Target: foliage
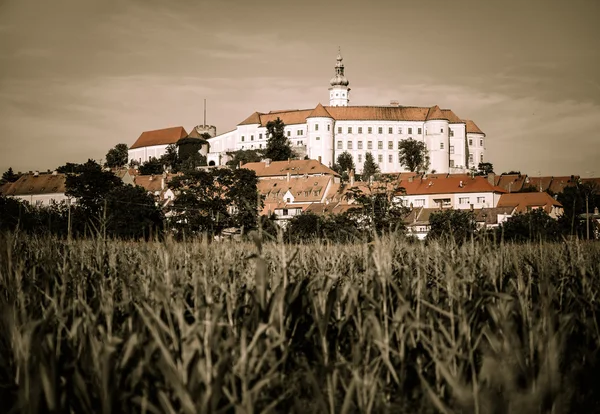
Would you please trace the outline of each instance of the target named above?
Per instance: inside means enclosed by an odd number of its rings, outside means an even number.
[[[521,242],[536,241],[556,241],[561,239],[560,227],[557,221],[549,216],[543,209],[539,208],[525,213],[516,214],[509,218],[497,228],[498,235],[497,238],[507,241]]]
[[[59,173],[66,174],[74,174],[80,172],[83,164],[82,164],[67,162],[67,163],[59,167],[55,170]]]
[[[232,158],[225,164],[231,167],[237,167],[241,164],[243,165],[250,162],[260,162],[264,155],[264,151],[262,150],[248,149],[250,150],[240,150],[226,153]]]
[[[295,155],[292,149],[290,141],[285,135],[285,130],[284,132],[285,125],[279,117],[276,120],[268,122],[266,126],[268,138],[265,153],[265,158],[271,159],[273,161],[283,161],[294,157]]]
[[[165,166],[173,172],[177,172],[181,162],[179,154],[177,145],[171,144],[166,147],[165,152],[160,158],[160,163]]]
[[[490,174],[494,173],[493,168],[493,164],[488,162],[483,162],[478,164],[478,168],[477,175],[486,176]]]
[[[355,166],[352,155],[349,152],[345,151],[339,155],[337,159],[337,163],[336,163],[339,169],[338,173],[346,172],[347,173],[355,169]]]
[[[595,207],[600,207],[600,189],[594,182],[587,182],[572,186],[568,186],[564,188],[563,192],[558,194],[557,199],[563,206],[563,214],[558,220],[564,234],[577,235],[580,238],[586,238],[586,228],[587,224],[585,218],[586,217],[581,215],[586,213],[586,197],[588,206],[589,214],[593,213]],[[590,239],[594,236],[595,232],[590,229]]]
[[[472,237],[477,229],[474,214],[471,210],[446,209],[431,214],[429,219],[430,225],[430,229],[427,235],[427,240],[452,240],[458,243],[462,243]]]
[[[106,155],[106,160],[104,166],[111,168],[123,167],[123,166],[127,165],[128,157],[128,145],[121,143],[115,146],[114,148],[110,149]]]
[[[399,163],[412,172],[424,172],[428,170],[430,163],[427,147],[425,143],[421,141],[417,141],[411,138],[399,141]]]
[[[600,402],[600,385],[595,379],[600,366],[597,323],[600,289],[600,245],[586,244],[465,245],[453,248],[433,242],[426,247],[407,244],[391,237],[365,244],[332,245],[319,242],[293,248],[255,238],[255,245],[245,242],[206,243],[195,238],[184,243],[131,243],[97,240],[72,243],[50,238],[0,234],[0,306],[3,310],[0,322],[0,396],[5,412],[162,412],[205,413],[232,412],[349,413],[360,412],[405,413],[462,412],[466,413],[593,412]]]
[[[378,164],[374,160],[372,153],[368,152],[365,155],[365,159],[361,176],[363,181],[370,181],[370,179],[375,177],[375,175],[379,173],[380,170]]]
[[[106,196],[107,204],[107,221],[105,224],[107,234],[113,237],[138,239],[143,238],[148,239],[152,239],[154,235],[158,235],[162,229],[163,217],[161,210],[156,204],[152,196],[147,193],[142,187],[127,185],[117,186],[110,190]]]
[[[141,175],[150,175],[155,174],[153,175],[163,174],[165,167],[162,160],[163,159],[151,158],[144,162],[139,166],[138,170]]]
[[[285,233],[285,240],[294,243],[322,240],[338,243],[354,242],[362,239],[362,235],[359,230],[358,225],[352,216],[346,213],[341,214],[319,215],[308,212],[293,217],[286,226]]]
[[[65,194],[70,197],[75,197],[79,206],[85,211],[88,217],[99,217],[102,210],[106,194],[116,187],[122,185],[122,180],[110,171],[106,171],[95,161],[90,159],[85,163],[76,168],[77,174],[67,174],[65,182],[66,190]]]
[[[189,156],[184,160],[182,160],[177,167],[177,171],[184,172],[190,170],[194,170],[200,167],[207,165],[207,157],[199,153],[194,153]]]
[[[19,178],[20,176],[13,171],[12,167],[9,167],[7,171],[6,171],[2,174],[2,178],[0,180],[0,184],[6,183],[9,182],[16,182]]]
[[[208,145],[208,141],[205,139],[187,137],[179,140],[177,143],[179,158],[183,161],[187,160],[190,156],[194,156],[198,154],[201,150],[203,146]],[[206,135],[210,136],[211,135],[205,134]]]

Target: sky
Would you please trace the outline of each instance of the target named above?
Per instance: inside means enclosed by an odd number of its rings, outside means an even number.
[[[461,118],[474,120],[487,136],[486,155],[497,173],[515,170],[532,175],[563,175],[600,176],[600,2],[593,0],[505,0],[501,1],[439,0],[301,1],[201,0],[0,0],[0,172],[10,167],[17,171],[53,169],[68,162],[101,161],[109,149],[120,142],[131,146],[143,131],[182,125],[188,132],[203,121],[203,101],[207,99],[207,123],[216,126],[218,133],[229,131],[255,111],[314,108],[318,102],[328,105],[328,80],[333,76],[336,55],[340,46],[351,90],[351,105],[387,105],[393,99],[405,106],[438,106],[452,110]]]

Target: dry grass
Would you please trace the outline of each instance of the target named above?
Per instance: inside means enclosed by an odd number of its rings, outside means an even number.
[[[598,386],[591,379],[597,370],[600,246],[596,244],[556,244],[495,247],[491,245],[410,245],[390,237],[370,244],[292,246],[268,242],[211,243],[201,240],[142,244],[103,240],[68,242],[48,238],[38,239],[8,234],[0,236],[0,285],[2,313],[0,324],[0,399],[8,412],[72,412],[207,413],[312,412],[319,413],[390,412],[557,413],[598,411]]]

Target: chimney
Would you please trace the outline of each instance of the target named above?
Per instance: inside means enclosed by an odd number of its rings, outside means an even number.
[[[291,164],[291,158],[288,158],[288,164]]]
[[[36,170],[34,174],[35,177],[39,176],[39,171]]]
[[[153,181],[154,177],[154,173],[153,175],[152,173],[149,179],[149,181]]]
[[[350,187],[354,187],[355,177],[354,169],[351,169],[349,175],[350,183]]]
[[[287,182],[291,181],[290,180],[291,174],[288,170],[287,175]]]
[[[240,161],[239,164],[238,168],[242,168],[243,164],[243,161]]]
[[[594,210],[594,216],[596,216],[600,215],[598,207],[595,207]]]
[[[415,177],[411,176],[408,178],[408,182],[411,183],[413,182],[414,178]]]
[[[166,182],[166,178],[167,174],[165,173],[163,173],[161,179],[161,190],[165,191]]]
[[[53,176],[56,176],[58,174],[57,170],[54,170],[52,173]]]
[[[487,179],[489,183],[493,186],[495,185],[495,173],[492,172],[487,175]]]
[[[461,180],[459,184],[459,187],[462,188],[463,186],[463,181]]]
[[[270,166],[271,160],[272,159],[267,158],[263,161],[265,162],[265,166],[268,167]]]
[[[470,210],[473,211],[474,211],[474,204],[470,204]]]
[[[390,106],[398,107],[399,105],[399,101],[395,100],[391,100],[390,102]]]

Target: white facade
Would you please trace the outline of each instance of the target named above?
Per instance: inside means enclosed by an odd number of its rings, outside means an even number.
[[[426,143],[430,158],[430,169],[426,172],[445,173],[461,173],[485,159],[484,135],[473,122],[460,119],[451,110],[441,109],[437,106],[429,107],[373,106],[348,106],[350,88],[344,74],[344,67],[338,54],[336,74],[331,80],[329,89],[330,105],[324,108],[320,103],[315,109],[271,112],[266,114],[256,113],[240,124],[234,130],[210,139],[211,149],[208,157],[209,165],[224,165],[227,159],[225,152],[238,150],[265,149],[268,141],[266,123],[279,117],[285,124],[285,132],[295,150],[332,167],[340,154],[347,151],[352,155],[358,174],[362,171],[366,154],[370,152],[383,173],[407,171],[399,162],[399,143],[410,138]]]
[[[496,207],[501,196],[499,192],[491,191],[487,192],[455,193],[435,194],[399,195],[394,198],[402,201],[403,206],[408,206],[430,208],[435,208],[472,209],[492,208]]]
[[[128,161],[131,162],[132,160],[136,161],[141,164],[146,162],[153,158],[157,159],[166,153],[166,149],[168,145],[156,145],[154,146],[142,147],[128,150]]]

